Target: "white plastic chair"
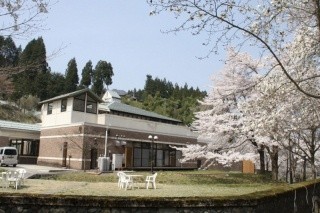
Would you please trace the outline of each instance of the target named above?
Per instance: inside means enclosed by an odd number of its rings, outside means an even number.
[[[118,180],[118,186],[119,188],[123,188],[123,184],[121,175],[125,174],[123,173],[125,172],[117,172]]]
[[[120,184],[119,182],[118,184],[120,188],[125,188],[126,191],[130,186],[132,190],[133,186],[133,182],[132,179],[123,172],[119,172],[118,175],[119,173],[119,180]]]
[[[149,189],[149,185],[151,182],[153,189],[156,189],[156,184],[155,180],[156,182],[157,173],[154,174],[150,176],[147,176],[146,179],[146,189]]]
[[[20,179],[20,183],[18,184],[23,185],[24,185],[25,178],[26,172],[26,170],[21,168],[22,169],[17,169],[16,172],[20,173],[18,175]]]
[[[7,180],[8,182],[9,187],[11,183],[12,184],[13,183],[16,190],[19,188],[17,187],[21,185],[20,184],[21,181],[19,172],[15,171],[14,172],[10,172],[9,171]]]
[[[1,175],[0,180],[1,178],[1,183],[2,187],[3,187],[7,188],[8,186],[8,172],[2,172]]]

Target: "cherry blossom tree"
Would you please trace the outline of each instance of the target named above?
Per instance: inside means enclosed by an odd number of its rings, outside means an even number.
[[[0,29],[0,34],[3,36],[9,36],[13,37],[20,36],[25,36],[27,33],[34,32],[42,27],[43,19],[41,15],[48,12],[47,9],[48,5],[48,1],[44,0],[0,0],[0,7],[1,9],[0,14],[2,22]]]
[[[319,140],[317,136],[319,129],[319,117],[317,113],[317,109],[320,103],[319,100],[304,95],[295,87],[281,70],[276,61],[271,58],[265,60],[264,68],[269,67],[271,71],[266,77],[255,86],[255,96],[251,96],[242,107],[245,116],[244,127],[248,130],[253,129],[255,137],[260,143],[266,147],[271,157],[273,172],[278,166],[276,161],[279,149],[284,149],[289,151],[289,158],[293,152],[296,159],[300,159],[305,158],[311,165],[313,176],[315,179],[316,171],[316,164],[318,160],[316,156],[319,149]],[[282,57],[283,62],[292,76],[305,88],[309,91],[315,94],[319,93],[319,79],[314,77],[318,71],[318,63],[316,58],[311,50],[313,48],[313,44],[310,39],[301,39],[308,35],[308,31],[301,31],[299,30],[293,41],[284,48],[289,54]],[[278,173],[274,172],[273,177]]]
[[[218,76],[214,76],[212,90],[202,103],[203,110],[195,114],[197,119],[193,124],[200,134],[199,140],[204,138],[209,142],[207,146],[194,146],[181,149],[186,160],[193,159],[197,157],[207,159],[206,163],[218,162],[227,165],[231,162],[238,161],[259,152],[261,161],[260,168],[264,168],[263,162],[264,150],[269,154],[271,162],[272,176],[274,180],[278,180],[279,167],[284,167],[286,160],[294,153],[294,158],[298,160],[305,156],[312,168],[314,175],[317,161],[316,157],[320,142],[316,134],[319,126],[318,117],[315,113],[319,105],[319,100],[306,96],[297,90],[297,89],[276,65],[272,58],[257,61],[252,59],[248,54],[240,54],[230,48],[226,65]],[[290,67],[291,60],[297,56],[293,49],[298,47],[294,43],[286,48],[292,50],[291,56],[282,60]],[[296,70],[292,68],[291,74],[305,83],[304,79],[308,78],[301,69]],[[315,93],[319,83],[316,78],[311,78],[304,87],[309,86]],[[317,67],[311,60],[308,65],[309,73]],[[268,74],[263,76],[258,74],[261,69]]]
[[[19,38],[28,36],[33,33],[43,29],[44,15],[48,12],[49,2],[48,0],[0,0],[0,12],[1,20],[0,35],[4,37]],[[8,66],[0,68],[0,77],[7,78],[7,76],[25,71],[27,69],[35,69],[43,65],[39,65],[38,63],[31,63],[21,66]]]
[[[243,1],[227,0],[146,0],[152,8],[150,15],[155,15],[161,13],[171,13],[181,23],[167,32],[189,31],[194,35],[205,35],[206,39],[204,40],[203,45],[209,47],[209,54],[213,52],[219,52],[219,46],[236,46],[238,51],[239,49],[249,47],[259,54],[263,57],[269,56],[274,60],[275,64],[274,68],[280,70],[291,83],[295,86],[297,90],[306,95],[315,98],[320,98],[320,94],[315,92],[305,83],[314,78],[319,78],[319,72],[312,73],[302,80],[298,78],[291,72],[292,68],[305,70],[301,65],[306,63],[311,57],[319,66],[320,26],[320,1],[316,0],[272,0],[268,1],[262,0],[247,0]],[[312,44],[312,48],[307,50],[300,45],[296,52],[302,52],[306,51],[309,53],[298,60],[284,61],[291,52],[287,48],[288,43],[292,43],[293,39],[297,38],[297,33],[301,42]]]
[[[228,59],[224,68],[221,72],[219,76],[213,76],[213,82],[214,86],[208,96],[201,102],[203,110],[196,113],[196,120],[192,125],[200,134],[199,140],[203,140],[208,141],[208,145],[203,147],[198,145],[180,149],[185,157],[185,160],[193,159],[197,156],[206,160],[207,167],[215,163],[219,163],[225,165],[229,165],[233,162],[256,157],[256,142],[252,140],[249,132],[242,131],[243,121],[243,114],[239,107],[251,94],[253,88],[256,82],[259,78],[257,71],[259,65],[258,61],[254,61],[248,54],[238,54],[231,48],[228,52]]]

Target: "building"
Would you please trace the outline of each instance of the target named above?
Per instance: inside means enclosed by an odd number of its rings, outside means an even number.
[[[181,123],[181,121],[147,111],[121,103],[120,96],[116,93],[112,91],[108,91],[101,99],[89,89],[84,89],[78,91],[55,97],[41,102],[42,120],[39,148],[39,155],[37,159],[37,164],[80,169],[95,169],[98,165],[97,159],[102,156],[110,158],[114,169],[149,169],[153,158],[153,167],[156,169],[173,169],[191,167],[195,168],[197,163],[193,162],[182,165],[178,160],[182,157],[181,152],[175,149],[174,146],[184,146],[188,143],[197,143],[197,135]]]
[[[37,158],[39,154],[40,133],[41,125],[39,124],[28,124],[9,121],[0,120],[0,146],[8,146],[8,145],[17,147],[19,156],[19,163],[26,164],[37,164]]]

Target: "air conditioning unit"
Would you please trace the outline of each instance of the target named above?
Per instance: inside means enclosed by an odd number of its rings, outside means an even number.
[[[124,156],[123,154],[112,154],[112,168],[113,170],[122,169],[123,162]]]

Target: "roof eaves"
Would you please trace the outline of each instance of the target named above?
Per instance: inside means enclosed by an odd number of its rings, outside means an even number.
[[[103,102],[101,98],[91,91],[90,89],[86,88],[81,90],[80,90],[69,93],[54,97],[50,99],[49,99],[39,102],[39,104],[42,104],[50,102],[61,99],[71,97],[73,97],[80,94],[87,92],[97,101],[100,103]]]
[[[175,119],[165,116],[152,112],[135,107],[125,104],[117,102],[111,102],[108,106],[108,108],[112,111],[117,111],[129,113],[137,115],[140,115],[155,118],[160,119],[182,123],[180,120]]]
[[[40,132],[41,125],[39,124],[32,124],[16,122],[3,120],[0,120],[0,128],[12,129],[28,131],[36,131]]]

